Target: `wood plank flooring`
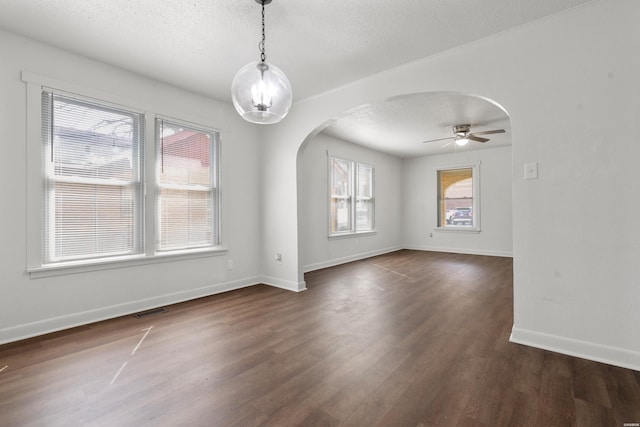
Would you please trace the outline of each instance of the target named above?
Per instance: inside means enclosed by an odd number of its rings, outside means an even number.
[[[512,325],[512,259],[505,258],[411,251],[402,251],[306,274],[307,291],[298,294],[262,285],[166,307],[168,312],[140,319],[127,316],[29,340],[0,346],[0,426],[414,426],[623,426],[627,423],[640,423],[640,373],[509,343],[508,339]]]

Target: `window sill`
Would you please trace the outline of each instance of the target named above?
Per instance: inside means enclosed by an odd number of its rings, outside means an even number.
[[[481,232],[481,229],[477,228],[470,228],[462,226],[458,227],[454,226],[449,226],[447,227],[440,227],[434,228],[435,233],[436,232],[451,233],[461,233],[476,234]]]
[[[204,249],[177,251],[173,251],[169,253],[157,253],[151,256],[139,255],[120,257],[116,257],[99,261],[80,261],[59,263],[46,265],[39,267],[28,267],[27,271],[32,279],[81,273],[103,270],[138,266],[151,264],[209,257],[224,255],[228,252],[228,248],[208,248]]]
[[[354,238],[362,236],[373,235],[377,234],[377,230],[367,230],[369,231],[352,232],[337,234],[332,234],[328,236],[329,241],[330,240],[335,240],[349,238]]]

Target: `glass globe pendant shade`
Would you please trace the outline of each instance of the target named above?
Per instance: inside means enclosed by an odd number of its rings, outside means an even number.
[[[288,113],[292,102],[292,91],[290,83],[285,74],[275,65],[262,61],[258,61],[247,64],[237,72],[232,83],[232,100],[235,108],[242,118],[250,122],[260,124],[270,124],[280,122]]]

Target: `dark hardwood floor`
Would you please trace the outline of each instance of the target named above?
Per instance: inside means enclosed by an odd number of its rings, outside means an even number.
[[[7,345],[0,346],[0,426],[376,426],[622,426],[626,423],[640,423],[640,373],[507,342],[512,324],[512,259],[504,258],[411,251],[402,251],[306,274],[308,290],[298,294],[262,285],[166,307],[168,312],[140,319],[128,316]]]

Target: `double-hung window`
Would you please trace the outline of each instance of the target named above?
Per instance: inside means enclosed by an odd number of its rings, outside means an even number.
[[[163,119],[156,119],[156,145],[158,162],[156,166],[158,179],[157,206],[156,251],[166,251],[215,246],[219,243],[217,199],[218,201],[218,133],[183,125]]]
[[[42,260],[44,264],[68,261],[97,259],[107,257],[140,253],[143,249],[143,218],[144,200],[142,180],[144,143],[144,118],[141,113],[129,111],[54,93],[50,91],[42,91],[43,174],[44,178],[42,241]]]
[[[457,230],[479,230],[479,186],[478,169],[479,165],[470,165],[472,166],[454,167],[443,169],[437,171],[438,192],[438,227],[442,229]]]
[[[156,112],[140,110],[59,89],[51,89],[38,81],[43,78],[23,72],[27,88],[29,120],[27,124],[28,151],[27,176],[28,198],[27,229],[28,271],[36,277],[108,267],[142,263],[157,257],[191,257],[223,252],[220,234],[220,132],[181,119],[165,118]]]
[[[373,166],[334,157],[330,157],[330,235],[341,235],[372,231],[374,230],[375,217],[374,178],[374,170]]]

